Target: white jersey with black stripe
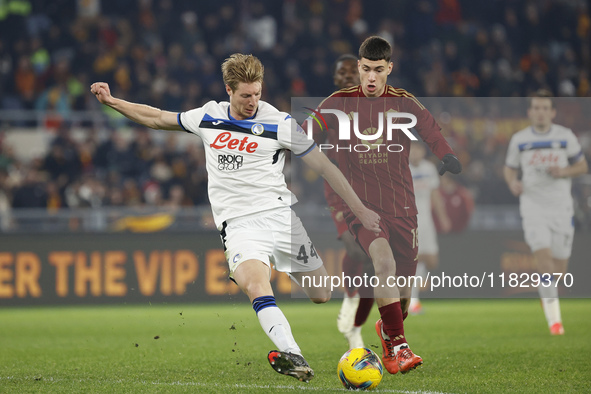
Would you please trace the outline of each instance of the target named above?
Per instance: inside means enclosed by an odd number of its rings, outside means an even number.
[[[583,153],[580,145],[572,130],[556,124],[552,124],[548,132],[544,133],[537,132],[531,127],[521,130],[513,135],[510,141],[505,163],[509,167],[515,169],[521,168],[522,173],[523,192],[520,197],[520,207],[521,215],[540,215],[550,210],[563,212],[568,215],[573,215],[573,201],[571,193],[572,178],[554,178],[547,172],[550,166],[565,167],[579,160]]]
[[[210,101],[202,107],[178,114],[178,122],[184,130],[196,134],[203,140],[206,156],[206,166],[208,174],[208,194],[217,228],[221,230],[223,221],[275,208],[294,205],[297,200],[287,187],[283,171],[285,159],[285,150],[290,150],[297,156],[304,156],[314,148],[315,144],[289,114],[280,111],[264,101],[259,101],[258,111],[250,118],[243,120],[234,119],[229,113],[230,103]]]

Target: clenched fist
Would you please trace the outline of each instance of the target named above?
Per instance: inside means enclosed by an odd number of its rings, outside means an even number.
[[[114,99],[111,94],[110,89],[108,84],[103,82],[96,82],[91,85],[91,91],[102,104],[109,105],[113,103]]]

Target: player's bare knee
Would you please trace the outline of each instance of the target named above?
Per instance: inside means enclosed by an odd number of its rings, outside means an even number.
[[[242,286],[242,289],[247,296],[252,299],[262,296],[272,294],[267,283],[256,281],[258,282],[250,282]]]
[[[439,261],[437,256],[432,256],[432,257],[426,264],[428,270],[431,271],[435,270],[438,267]]]
[[[318,297],[311,298],[311,301],[316,304],[321,304],[325,303],[329,301],[331,297],[329,296],[327,297]]]
[[[316,304],[320,304],[328,302],[331,298],[331,291],[328,289],[318,289],[310,298],[310,300]]]

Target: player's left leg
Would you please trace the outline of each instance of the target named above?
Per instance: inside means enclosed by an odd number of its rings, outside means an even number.
[[[303,358],[301,351],[292,334],[290,325],[282,311],[277,306],[270,282],[270,257],[274,248],[273,237],[262,238],[258,235],[272,227],[270,217],[277,213],[270,212],[265,215],[255,215],[237,220],[230,221],[221,233],[230,269],[230,276],[241,289],[249,298],[256,313],[263,330],[279,350],[270,352],[268,358],[271,365],[276,371],[306,381],[310,380],[315,374]],[[275,359],[281,361],[274,364]]]
[[[233,279],[241,289],[249,298],[256,313],[263,330],[279,350],[286,352],[295,353],[301,355],[301,351],[292,334],[290,326],[286,318],[276,303],[272,288],[269,280],[270,276],[270,268],[261,261],[252,259],[244,261],[237,267],[233,273]]]
[[[325,303],[329,301],[331,297],[331,281],[326,279],[329,277],[325,267],[323,265],[313,271],[301,272],[293,272],[289,274],[292,280],[301,287],[311,301],[317,304]]]
[[[292,334],[290,325],[285,316],[276,304],[269,280],[270,274],[269,267],[260,261],[254,260],[248,260],[241,263],[233,273],[233,279],[248,296],[251,301],[262,328],[278,349],[270,351],[267,357],[274,370],[280,373],[294,377],[301,381],[310,381],[315,374],[302,355],[301,351]]]
[[[545,263],[552,267],[548,269],[549,273],[549,286],[543,291],[546,298],[541,298],[544,308],[551,335],[563,335],[564,331],[559,300],[558,288],[561,279],[567,271],[569,258],[571,254],[574,235],[574,223],[572,219],[569,215],[557,215],[553,218],[552,225],[551,260]],[[544,258],[548,258],[547,254]]]
[[[331,281],[321,259],[300,220],[290,208],[283,210],[269,221],[269,225],[273,230],[274,247],[271,258],[277,271],[287,273],[294,282],[302,288],[310,300],[317,304],[328,302],[331,297]]]

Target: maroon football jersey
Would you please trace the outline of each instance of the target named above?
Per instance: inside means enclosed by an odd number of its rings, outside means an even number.
[[[387,117],[389,112],[401,112],[414,114],[418,121],[414,128],[436,156],[440,158],[453,151],[441,133],[440,128],[430,113],[414,96],[403,89],[397,89],[387,85],[385,91],[380,97],[366,98],[360,85],[335,92],[321,103],[317,110],[316,116],[321,115],[327,124],[321,128],[315,121],[307,119],[313,123],[314,138],[321,148],[339,167],[359,197],[370,209],[396,217],[412,216],[417,214],[412,178],[409,166],[409,154],[411,139],[401,130],[394,128],[391,139],[387,140]],[[339,125],[336,115],[319,112],[323,109],[337,109],[348,115],[350,126],[350,140],[339,140]],[[353,113],[357,113],[357,128],[361,134],[368,135],[376,134],[382,114],[382,135],[376,140],[362,140],[355,135]],[[325,192],[329,205],[337,201],[338,197],[329,187]],[[410,119],[394,118],[395,123],[409,123]]]

